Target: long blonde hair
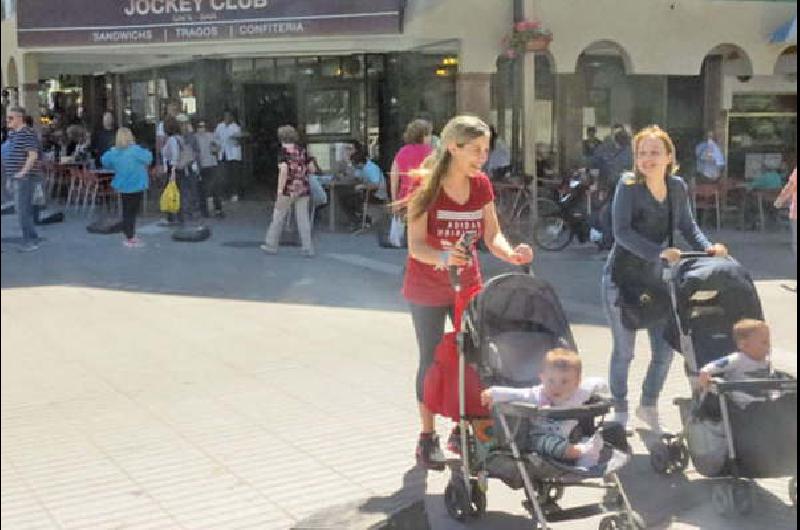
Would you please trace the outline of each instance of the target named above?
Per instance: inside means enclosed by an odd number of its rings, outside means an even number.
[[[667,132],[662,129],[657,125],[651,125],[638,132],[632,139],[633,161],[633,170],[637,184],[645,182],[645,176],[638,170],[638,148],[641,142],[645,139],[651,137],[659,139],[665,147],[672,161],[667,167],[667,172],[665,178],[676,174],[679,168],[676,159],[676,149],[673,141]]]
[[[408,208],[408,214],[411,219],[416,219],[425,214],[437,198],[442,188],[442,182],[450,167],[452,156],[448,149],[448,145],[455,144],[460,147],[482,136],[490,137],[490,127],[478,117],[462,115],[452,118],[442,130],[439,146],[424,161],[419,169],[411,172],[413,176],[422,178],[422,183],[407,200]]]

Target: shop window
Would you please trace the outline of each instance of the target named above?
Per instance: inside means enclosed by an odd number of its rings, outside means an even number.
[[[305,107],[306,119],[305,130],[308,135],[341,134],[350,134],[352,129],[350,94],[349,90],[321,90],[308,92],[305,97]]]
[[[797,113],[797,100],[795,94],[738,94],[733,97],[732,112],[786,112]]]
[[[339,57],[325,57],[321,59],[320,73],[322,77],[334,78],[338,78],[342,76],[343,72],[340,59]]]

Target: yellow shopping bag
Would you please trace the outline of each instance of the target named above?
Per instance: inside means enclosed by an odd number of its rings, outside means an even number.
[[[160,198],[160,211],[167,213],[178,213],[180,209],[180,193],[175,181],[174,180],[170,180],[164,190]]]

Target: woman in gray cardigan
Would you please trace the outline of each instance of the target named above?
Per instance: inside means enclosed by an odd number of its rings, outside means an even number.
[[[676,169],[674,144],[668,134],[657,126],[651,126],[639,132],[633,139],[634,172],[620,178],[613,203],[613,229],[615,242],[606,264],[602,280],[604,305],[613,336],[613,346],[610,365],[610,387],[616,412],[611,421],[626,426],[628,421],[628,372],[634,353],[636,331],[624,325],[620,307],[620,291],[633,284],[641,284],[643,275],[652,274],[662,259],[672,264],[680,259],[680,251],[672,246],[670,230],[680,232],[694,250],[705,251],[712,255],[727,256],[725,245],[711,243],[698,227],[690,211],[687,188],[683,180],[674,174]],[[673,351],[663,336],[667,319],[663,319],[647,327],[651,349],[651,358],[643,384],[640,405],[636,411],[636,416],[654,431],[660,432],[657,402],[672,361]],[[631,267],[631,263],[641,265]]]

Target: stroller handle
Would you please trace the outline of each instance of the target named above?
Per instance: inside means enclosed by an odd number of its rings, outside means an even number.
[[[680,251],[679,262],[684,260],[691,259],[695,259],[708,257],[712,257],[714,255],[706,251]],[[669,261],[663,258],[661,260],[662,265],[666,268],[672,265]],[[677,263],[673,264],[677,266]]]

